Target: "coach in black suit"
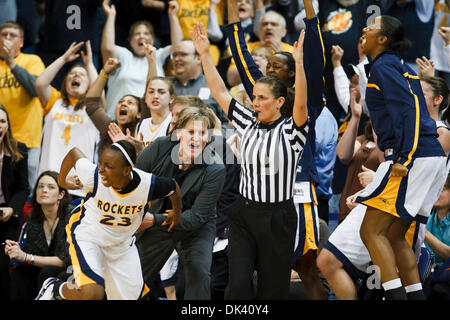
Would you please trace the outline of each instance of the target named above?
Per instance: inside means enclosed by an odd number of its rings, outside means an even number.
[[[182,165],[179,158],[180,141],[170,137],[160,137],[139,154],[136,164],[136,168],[161,176],[174,178],[180,186],[182,194],[183,210],[180,222],[169,232],[166,226],[161,225],[165,218],[163,214],[170,204],[162,200],[152,201],[150,211],[153,215],[154,222],[153,226],[138,234],[136,243],[139,251],[145,283],[155,280],[159,272],[176,247],[183,266],[186,280],[185,287],[185,299],[210,299],[210,273],[213,247],[216,225],[216,205],[222,190],[225,179],[225,167],[221,158],[209,145],[203,145],[201,155],[195,158],[192,165]],[[188,107],[180,113],[178,121],[182,120],[189,112],[206,124],[209,130],[214,127],[214,118],[209,118],[208,114],[198,108]]]

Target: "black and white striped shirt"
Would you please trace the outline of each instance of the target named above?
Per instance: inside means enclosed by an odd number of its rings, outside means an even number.
[[[292,196],[298,161],[303,151],[308,129],[307,122],[300,128],[295,123],[292,117],[288,118],[281,117],[272,124],[266,125],[254,119],[252,111],[241,105],[236,100],[232,99],[228,112],[228,116],[236,130],[241,142],[241,176],[239,189],[242,196],[252,201],[268,203],[274,203],[289,200]]]

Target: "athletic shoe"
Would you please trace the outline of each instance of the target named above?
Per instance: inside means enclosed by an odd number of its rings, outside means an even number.
[[[45,280],[39,293],[35,300],[55,300],[54,294],[53,291],[55,283],[59,280],[55,277],[51,277]]]

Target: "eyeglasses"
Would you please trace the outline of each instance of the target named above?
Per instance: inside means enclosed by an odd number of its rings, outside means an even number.
[[[190,55],[195,55],[195,53],[178,52],[173,52],[175,53],[171,53],[170,57],[172,58],[170,59],[173,59],[177,57],[185,58],[186,57]]]

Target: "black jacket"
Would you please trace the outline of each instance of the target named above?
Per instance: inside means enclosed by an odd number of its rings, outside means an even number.
[[[28,181],[28,173],[27,150],[26,146],[22,143],[18,142],[18,148],[23,157],[20,161],[13,163],[10,156],[4,155],[3,160],[3,164],[1,174],[1,186],[6,202],[6,203],[0,205],[4,207],[12,207],[14,210],[14,215],[5,223],[0,221],[0,237],[2,241],[7,238],[16,240],[18,236],[18,229],[23,221],[23,208],[30,191]]]
[[[180,222],[172,229],[175,231],[190,231],[198,229],[207,222],[216,217],[216,205],[223,188],[226,172],[222,159],[210,148],[206,146],[203,153],[204,164],[196,164],[190,168],[188,173],[180,186],[182,195],[183,210]],[[136,167],[144,171],[160,176],[174,178],[176,170],[176,158],[178,154],[179,141],[171,141],[171,137],[160,137],[154,141],[139,154],[136,163]],[[151,202],[150,212],[155,214],[155,219],[156,225],[160,225],[164,220],[161,210],[164,204],[164,199],[158,199]]]

